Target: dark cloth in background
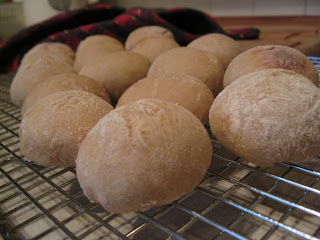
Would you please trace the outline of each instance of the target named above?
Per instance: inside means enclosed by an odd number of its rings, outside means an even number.
[[[237,40],[246,39],[256,39],[259,35],[259,30],[254,28],[249,28],[226,31],[219,25],[213,17],[203,12],[197,10],[185,8],[159,9],[134,8],[127,10],[125,8],[103,4],[95,4],[80,9],[68,11],[26,28],[9,38],[0,43],[0,73],[16,71],[23,56],[30,48],[41,42],[59,42],[67,44],[75,51],[80,41],[91,35],[100,34],[108,35],[116,38],[124,43],[130,32],[142,26],[155,25],[161,26],[166,28],[173,32],[176,40],[180,45],[185,46],[193,40],[205,34],[212,33],[220,33],[225,34]]]

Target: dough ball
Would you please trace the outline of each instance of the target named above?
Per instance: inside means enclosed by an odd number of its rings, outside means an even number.
[[[223,88],[223,82],[224,68],[221,62],[211,53],[195,48],[180,47],[178,48],[170,49],[159,56],[152,64],[148,72],[148,76],[156,75],[164,73],[177,73],[189,75],[197,78],[203,81],[209,88],[215,97]]]
[[[74,62],[75,53],[74,52],[68,45],[62,43],[47,42],[38,44],[29,50],[24,56],[21,62],[21,65],[26,64],[32,64],[32,62],[45,55],[49,55],[53,57],[55,57],[63,62],[67,63],[71,66],[73,66]]]
[[[151,99],[145,99],[133,103],[127,104],[114,110],[99,121],[97,125],[91,130],[80,146],[76,164],[77,176],[81,187],[88,198],[92,201],[100,204],[108,211],[112,213],[121,213],[145,210],[168,203],[193,190],[201,181],[210,165],[212,153],[212,145],[208,133],[201,122],[190,112],[183,108],[166,101]]]
[[[165,28],[160,26],[145,26],[136,29],[129,34],[125,43],[125,47],[127,50],[131,50],[132,49],[142,40],[149,37],[155,37],[153,36],[164,37],[169,38],[174,40],[174,36],[172,33],[172,32]]]
[[[284,46],[276,45],[267,45],[263,46],[258,46],[250,49],[242,53],[235,58],[230,64],[226,70],[223,82],[224,88],[240,77],[249,73],[265,69],[276,69],[278,68],[283,69],[292,70],[304,76],[309,79],[317,86],[319,85],[319,77],[316,69],[313,64],[306,56],[296,49]]]
[[[174,103],[190,111],[204,124],[208,123],[209,110],[213,101],[213,95],[209,88],[200,80],[189,75],[171,74],[162,74],[160,75],[147,77],[134,84],[123,93],[118,102],[117,107],[121,106],[128,103],[147,98],[160,99]]]
[[[143,78],[147,75],[150,65],[149,60],[139,54],[133,52],[125,51],[116,52],[100,58],[86,65],[80,72],[80,74],[85,75],[94,79],[102,83],[112,99],[116,101],[121,96],[124,91],[134,83]]]
[[[22,120],[19,131],[20,143],[20,149],[23,155],[37,164],[49,167],[55,166],[70,167],[74,167],[78,149],[80,144],[87,134],[99,120],[113,109],[110,104],[93,94],[85,91],[70,90],[52,94],[40,100],[27,112]]]
[[[174,48],[179,47],[179,45],[174,39],[165,37],[149,37],[142,40],[138,43],[136,45],[132,50],[132,51],[140,54],[144,56],[151,62],[153,62],[159,55],[168,50]]]
[[[187,47],[191,47],[210,52],[216,56],[222,63],[223,64],[225,69],[226,69],[230,62],[238,55],[242,52],[240,46],[236,41],[229,37],[223,34],[213,33],[211,34],[207,34],[196,39],[189,43]]]
[[[74,73],[64,73],[62,74],[56,75],[48,78],[42,81],[32,88],[25,99],[22,107],[21,112],[22,116],[38,101],[43,98],[54,93],[62,91],[73,90],[80,90],[89,92],[94,94],[106,101],[110,104],[110,98],[105,89],[101,83],[86,76],[81,75]]]
[[[50,55],[41,55],[31,61],[26,62],[20,66],[14,78],[10,87],[10,94],[12,102],[17,106],[21,108],[24,100],[27,95],[32,88],[37,84],[47,78],[58,74],[74,72],[72,66],[66,62],[59,59],[54,56]]]
[[[110,53],[124,50],[124,45],[118,40],[112,37],[105,35],[94,35],[88,37],[84,40],[81,41],[76,51],[75,57],[74,68],[75,71],[78,72],[80,71],[82,67],[100,57],[100,56],[104,56]]]
[[[270,166],[277,162],[299,162],[312,159],[320,154],[320,92],[311,81],[301,75],[290,70],[276,69],[268,69],[251,73],[240,78],[222,91],[215,100],[210,110],[209,119],[211,129],[222,145],[240,157],[262,167]]]

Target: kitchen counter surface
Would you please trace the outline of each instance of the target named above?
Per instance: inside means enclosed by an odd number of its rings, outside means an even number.
[[[261,31],[259,39],[255,40],[243,40],[239,41],[240,45],[245,50],[258,45],[277,44],[293,47],[299,50],[309,56],[313,56],[320,57],[320,16],[299,16],[293,17],[288,17],[218,17],[216,18],[219,24],[225,29],[233,29],[251,27],[257,28]]]

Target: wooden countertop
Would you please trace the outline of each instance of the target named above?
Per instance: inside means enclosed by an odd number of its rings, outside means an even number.
[[[293,47],[299,50],[309,56],[313,56],[320,57],[320,16],[297,16],[295,17],[217,17],[217,22],[225,29],[232,29],[252,27],[258,28],[261,31],[259,39],[255,40],[243,40],[239,41],[241,47],[245,50],[258,45],[274,44],[278,44]]]

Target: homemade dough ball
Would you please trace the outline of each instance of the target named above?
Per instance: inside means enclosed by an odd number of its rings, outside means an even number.
[[[169,38],[174,40],[174,36],[173,36],[172,32],[165,28],[160,26],[145,26],[136,29],[129,34],[125,43],[125,47],[127,50],[131,50],[132,49],[142,40],[149,37],[153,37],[157,36],[160,37],[164,37]]]
[[[68,45],[62,43],[47,42],[38,44],[29,50],[24,56],[21,62],[21,65],[26,64],[31,64],[40,57],[44,56],[45,55],[49,55],[69,64],[71,66],[73,66],[74,62],[75,53],[74,52]]]
[[[222,91],[215,100],[210,110],[209,120],[211,129],[221,144],[240,157],[263,167],[272,165],[277,162],[299,162],[312,159],[320,154],[320,91],[313,85],[311,81],[301,75],[289,70],[277,69],[269,69],[251,73],[240,78]]]
[[[125,51],[116,52],[100,58],[86,65],[80,72],[80,74],[88,76],[96,80],[101,82],[113,100],[117,100],[121,96],[124,91],[134,83],[143,78],[147,75],[150,64],[149,60],[139,54],[133,52]]]
[[[160,75],[147,77],[134,84],[124,92],[117,103],[117,107],[121,106],[128,103],[147,98],[162,99],[176,104],[190,111],[204,124],[208,123],[209,110],[213,101],[213,95],[209,88],[200,80],[189,75],[171,74],[162,74]]]
[[[200,37],[192,41],[187,47],[192,47],[196,48],[213,53],[222,63],[223,64],[225,69],[226,69],[230,62],[238,55],[242,52],[240,46],[236,41],[229,37],[223,34],[213,33],[211,34],[207,34]]]
[[[74,72],[72,66],[66,62],[63,61],[53,56],[49,55],[43,55],[36,58],[32,61],[26,62],[20,66],[14,78],[10,87],[10,95],[13,103],[17,106],[21,108],[24,100],[28,93],[34,86],[48,77],[63,73],[67,73]]]
[[[79,145],[91,129],[99,120],[113,109],[110,104],[93,94],[83,91],[71,90],[69,91],[57,92],[46,97],[37,102],[25,115],[21,123],[19,132],[20,142],[20,148],[23,155],[37,164],[49,167],[53,166],[74,167]]]
[[[136,45],[132,50],[132,51],[140,54],[144,56],[151,62],[153,62],[159,55],[168,50],[174,48],[179,47],[179,44],[173,39],[165,37],[149,37],[142,40],[138,43]]]
[[[209,88],[215,97],[223,88],[223,82],[224,68],[221,62],[211,53],[195,48],[180,47],[178,48],[170,49],[159,56],[152,64],[148,72],[148,76],[156,75],[164,73],[177,73],[189,75],[197,78],[203,81]]]
[[[101,83],[86,76],[81,75],[74,73],[65,73],[50,77],[42,81],[32,88],[25,99],[21,111],[22,116],[37,102],[41,99],[47,96],[57,92],[69,90],[81,90],[89,92],[97,96],[110,103],[110,98],[105,89]]]
[[[108,211],[112,213],[121,213],[145,210],[168,203],[193,190],[201,181],[210,165],[212,153],[212,145],[208,133],[201,122],[188,110],[166,101],[151,99],[144,99],[115,109],[99,121],[95,127],[91,130],[80,146],[76,164],[77,176],[81,187],[88,198],[92,201],[100,204]]]
[[[231,62],[226,70],[223,82],[224,87],[228,86],[231,83],[240,77],[249,73],[265,69],[283,69],[292,70],[304,76],[309,79],[317,86],[319,86],[319,77],[316,69],[313,64],[304,54],[293,48],[277,45],[267,45],[263,46],[258,46],[250,49],[244,52],[239,55]]]
[[[94,35],[88,37],[84,40],[81,41],[76,51],[75,57],[74,68],[75,71],[78,72],[80,71],[82,67],[100,57],[100,56],[104,56],[110,53],[124,50],[124,45],[118,40],[112,37],[105,35]]]

